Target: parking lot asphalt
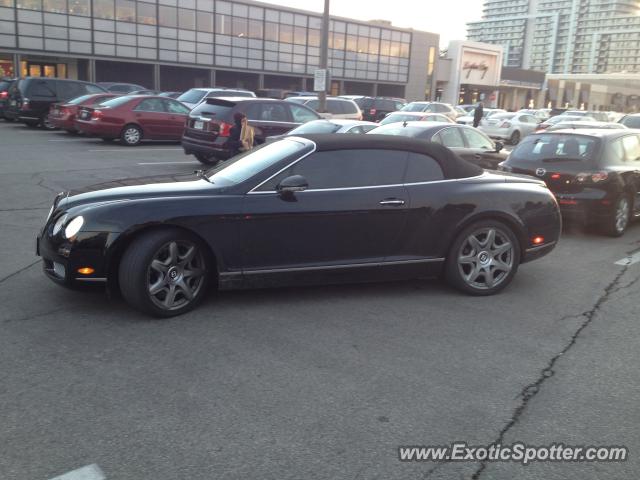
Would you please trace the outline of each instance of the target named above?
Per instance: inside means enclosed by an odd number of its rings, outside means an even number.
[[[100,290],[80,292],[63,289],[43,277],[34,240],[57,191],[125,177],[185,173],[200,167],[175,144],[155,143],[131,148],[63,133],[29,129],[19,124],[0,123],[0,392],[0,480],[46,480],[87,465],[98,465],[107,479],[440,479],[635,479],[639,470],[640,321],[640,263],[624,266],[615,263],[640,250],[640,224],[634,224],[623,238],[613,239],[568,226],[556,251],[539,261],[523,265],[511,286],[495,297],[466,297],[435,280],[215,293],[196,311],[171,320],[152,320],[130,309],[119,297],[110,299]],[[399,445],[446,445],[457,440],[473,445],[522,442],[534,445],[625,445],[631,458],[623,463],[480,463],[476,462],[412,463],[398,461]]]

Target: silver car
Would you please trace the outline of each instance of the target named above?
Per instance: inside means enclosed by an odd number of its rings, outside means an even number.
[[[456,119],[456,123],[464,125],[473,125],[475,109],[465,116],[461,116]],[[489,118],[493,115],[501,113],[507,113],[507,111],[503,109],[499,109],[483,108],[483,119]]]
[[[548,132],[565,129],[626,129],[627,127],[621,123],[607,122],[581,121],[568,121],[566,122],[560,122],[547,128],[546,131]]]
[[[439,102],[419,101],[415,101],[404,106],[400,111],[403,112],[414,112],[437,113],[442,114],[454,120],[458,117],[458,113],[451,105]]]
[[[305,123],[282,135],[265,137],[267,142],[274,141],[289,136],[312,134],[364,134],[380,125],[376,123],[356,120],[334,119],[322,119],[320,120],[313,120]]]
[[[415,112],[399,111],[397,112],[393,112],[387,115],[384,119],[379,122],[379,125],[383,125],[391,123],[414,121],[428,121],[435,122],[456,123],[445,115],[432,113],[420,112]]]
[[[534,132],[540,121],[532,115],[525,113],[499,113],[482,120],[478,128],[490,137],[496,139],[501,139],[506,141],[515,146],[524,137]]]

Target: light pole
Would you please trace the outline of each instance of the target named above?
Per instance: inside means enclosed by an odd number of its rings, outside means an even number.
[[[330,0],[324,0],[324,10],[322,24],[320,58],[320,69],[326,72],[328,67],[328,50],[329,28],[329,20]],[[325,86],[324,90],[318,93],[319,104],[318,108],[320,113],[326,113],[326,107],[327,87],[328,74],[325,77]]]

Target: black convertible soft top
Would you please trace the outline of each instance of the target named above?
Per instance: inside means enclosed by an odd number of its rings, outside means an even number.
[[[465,178],[476,176],[482,173],[483,169],[462,159],[444,146],[424,140],[401,136],[368,134],[364,135],[334,134],[312,134],[307,135],[295,135],[313,141],[317,147],[317,151],[323,151],[357,149],[392,150],[397,150],[424,154],[430,156],[440,164],[446,179]]]

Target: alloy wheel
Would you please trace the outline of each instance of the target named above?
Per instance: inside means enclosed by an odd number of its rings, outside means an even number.
[[[194,299],[202,288],[206,272],[205,259],[201,249],[195,244],[189,241],[171,241],[160,248],[154,256],[149,266],[147,276],[147,291],[154,304],[164,310],[176,310],[184,307]]]
[[[484,290],[495,288],[505,281],[514,267],[514,246],[506,233],[498,228],[490,227],[476,230],[464,240],[458,254],[457,262],[459,271],[464,282],[469,286],[475,289]]]
[[[134,145],[140,142],[141,136],[140,130],[135,127],[128,127],[124,132],[123,137],[126,143],[130,145]]]
[[[617,207],[615,217],[615,227],[617,232],[620,233],[624,232],[627,227],[629,222],[630,212],[630,203],[627,197],[622,197],[619,201]]]

